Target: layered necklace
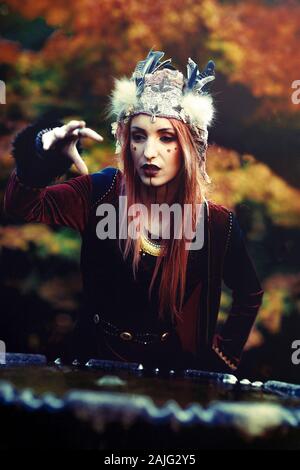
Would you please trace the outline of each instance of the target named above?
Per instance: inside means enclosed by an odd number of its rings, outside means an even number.
[[[147,234],[147,233],[151,233],[146,230],[145,230],[141,233],[140,240],[140,251],[144,254],[146,253],[152,256],[158,257],[159,256],[165,256],[165,252],[166,246],[162,241],[161,243],[157,241],[155,242],[150,239],[149,238]],[[166,190],[166,199],[168,195],[168,185],[167,183]],[[155,196],[155,204],[156,202],[156,194]]]
[[[164,256],[164,253],[165,247],[163,243],[154,242],[147,237],[145,233],[142,233],[140,239],[140,251],[141,251],[150,255],[158,257],[159,256]]]

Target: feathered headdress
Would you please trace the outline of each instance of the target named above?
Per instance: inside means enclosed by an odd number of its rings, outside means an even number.
[[[210,180],[205,170],[205,158],[208,132],[207,127],[212,123],[214,112],[212,97],[208,93],[208,85],[214,78],[214,61],[209,61],[204,70],[200,72],[196,63],[189,57],[187,67],[187,78],[171,64],[171,59],[160,62],[165,53],[159,51],[155,51],[151,49],[145,60],[139,61],[130,79],[124,78],[115,80],[115,86],[112,92],[109,115],[116,117],[116,121],[112,125],[112,133],[116,135],[119,122],[126,122],[130,117],[141,113],[150,115],[153,122],[158,117],[174,118],[183,121],[190,127],[193,136],[198,147],[199,155],[203,163],[204,178]],[[117,141],[117,153],[119,150],[119,142]]]

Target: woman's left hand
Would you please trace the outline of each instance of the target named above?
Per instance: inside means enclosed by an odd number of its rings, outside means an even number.
[[[63,154],[69,157],[74,163],[76,167],[81,174],[88,174],[88,169],[85,163],[81,157],[76,146],[77,143],[80,137],[87,137],[101,143],[103,140],[102,136],[92,129],[86,127],[85,121],[79,121],[73,120],[68,123],[60,127],[57,127],[42,135],[43,150],[48,150],[58,142],[62,148]]]

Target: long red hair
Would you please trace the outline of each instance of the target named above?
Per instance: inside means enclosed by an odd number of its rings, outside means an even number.
[[[162,319],[170,311],[173,320],[179,316],[182,310],[185,294],[187,265],[189,252],[186,248],[187,241],[183,235],[180,239],[173,239],[171,229],[171,238],[167,241],[164,256],[158,256],[149,288],[149,299],[156,278],[161,267],[161,278],[159,288],[159,315]],[[169,119],[175,129],[183,158],[183,167],[178,176],[180,178],[175,202],[186,208],[185,204],[190,204],[192,209],[192,227],[195,232],[197,220],[196,204],[202,204],[206,194],[208,183],[205,179],[201,170],[202,161],[199,156],[198,150],[192,134],[187,125],[177,119]],[[141,202],[140,195],[141,181],[135,170],[130,148],[130,120],[118,128],[117,135],[122,144],[120,155],[120,165],[123,172],[123,181],[121,194],[127,196],[128,207]],[[119,245],[125,260],[131,252],[133,256],[132,265],[135,278],[140,260],[140,239],[134,239],[129,236],[124,240],[119,240]],[[131,223],[128,217],[126,223]],[[122,223],[125,223],[125,214]],[[181,223],[183,224],[183,217]]]

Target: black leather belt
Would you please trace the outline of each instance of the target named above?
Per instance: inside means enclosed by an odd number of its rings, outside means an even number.
[[[104,332],[105,333],[111,336],[119,337],[122,340],[126,342],[133,342],[146,345],[146,344],[150,344],[156,342],[163,342],[167,340],[170,335],[170,331],[166,331],[159,334],[153,333],[139,333],[127,330],[121,329],[109,322],[100,317],[100,315],[96,314],[94,316],[94,324],[100,324]]]

